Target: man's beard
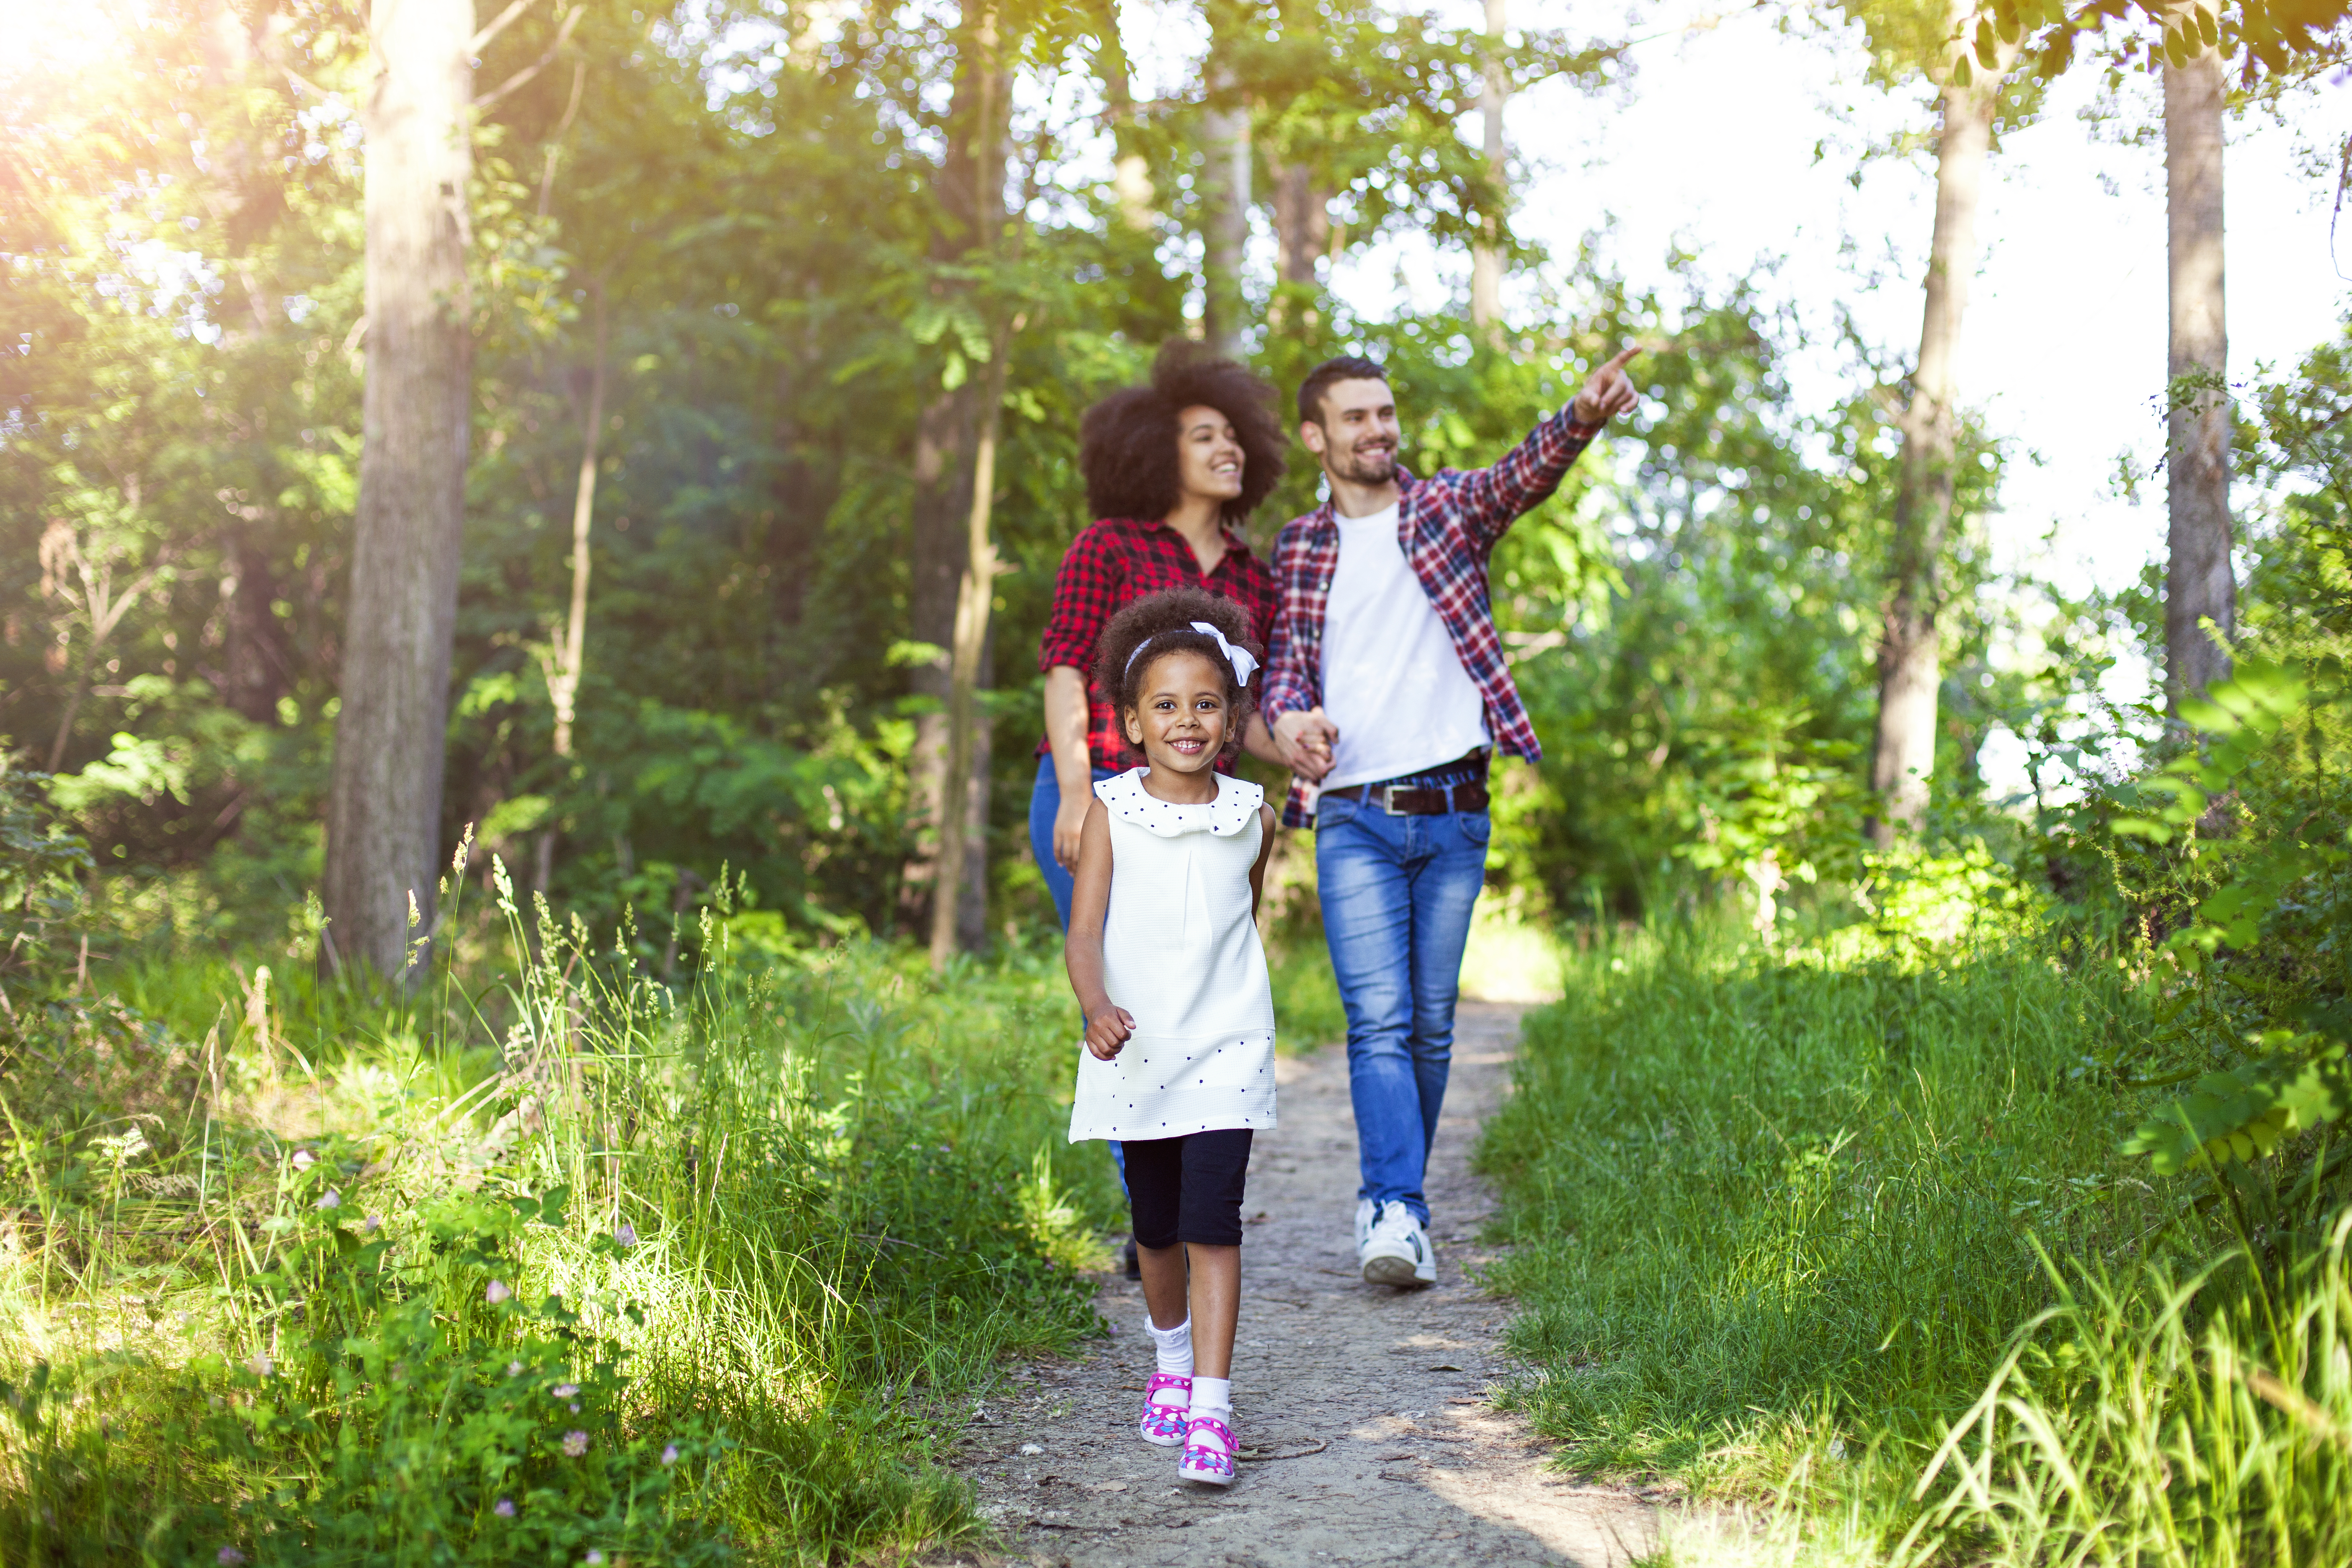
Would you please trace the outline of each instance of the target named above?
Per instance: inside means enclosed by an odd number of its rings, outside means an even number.
[[[1393,479],[1396,468],[1396,456],[1394,447],[1383,447],[1369,450],[1352,449],[1344,455],[1335,468],[1338,477],[1351,483],[1371,486],[1384,485]]]

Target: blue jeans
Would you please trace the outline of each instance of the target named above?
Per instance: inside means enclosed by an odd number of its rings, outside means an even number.
[[[1460,972],[1474,906],[1482,887],[1491,823],[1485,811],[1391,817],[1376,803],[1333,800],[1318,804],[1316,847],[1319,896],[1329,953],[1347,1016],[1351,1098],[1358,1130],[1361,1196],[1381,1205],[1400,1200],[1426,1226],[1425,1171],[1447,1084]]]
[[[1053,830],[1061,802],[1061,792],[1052,755],[1040,756],[1029,809],[1029,828],[1033,855],[1055,905],[1062,930],[1067,931],[1074,888],[1073,873],[1060,865],[1054,856]],[[1114,776],[1113,770],[1093,768],[1092,779],[1097,783]]]
[[[1061,793],[1051,753],[1040,757],[1029,810],[1029,826],[1033,854],[1055,907],[1062,930],[1067,931],[1074,889],[1074,876],[1054,858],[1053,829],[1061,802]],[[1115,1166],[1119,1170],[1122,1190],[1126,1189],[1123,1146],[1119,1141],[1107,1141]],[[1111,770],[1095,768],[1092,776],[1097,782],[1114,776]]]

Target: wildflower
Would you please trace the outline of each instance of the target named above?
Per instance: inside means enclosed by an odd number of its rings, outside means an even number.
[[[331,1210],[340,1206],[341,1200],[338,1190],[331,1187],[317,1202],[315,1206],[320,1210]]]
[[[625,1249],[638,1246],[638,1236],[632,1225],[624,1222],[615,1228],[614,1240],[619,1247]]]
[[[665,1467],[674,1465],[679,1458],[678,1447],[673,1443],[666,1446],[659,1458],[660,1464]]]
[[[274,1368],[272,1359],[265,1352],[257,1352],[246,1363],[252,1372],[258,1377],[266,1378],[270,1375]]]
[[[523,1364],[519,1361],[509,1362],[506,1371],[506,1375],[512,1377],[520,1375],[524,1370]]]
[[[503,1281],[493,1279],[487,1286],[485,1294],[487,1301],[492,1305],[500,1304],[510,1299],[513,1292]]]
[[[216,1552],[216,1563],[226,1568],[234,1568],[237,1565],[247,1563],[247,1559],[240,1550],[233,1546],[225,1545]]]
[[[364,1229],[372,1234],[381,1228],[383,1222],[382,1215],[374,1214],[370,1214],[365,1217]]]
[[[587,1552],[583,1560],[586,1564],[594,1565],[601,1565],[606,1561],[601,1550],[592,1549]]]
[[[574,1429],[566,1433],[562,1440],[562,1448],[567,1457],[575,1458],[584,1457],[589,1446],[589,1436],[583,1430]]]
[[[578,1393],[578,1385],[566,1383],[555,1386],[551,1391],[553,1396],[562,1399],[570,1399]]]
[[[512,1500],[508,1498],[501,1498],[495,1503],[493,1511],[498,1517],[510,1519],[517,1515],[517,1508]]]
[[[296,1172],[305,1172],[317,1163],[316,1157],[309,1149],[299,1149],[292,1157],[291,1163]]]

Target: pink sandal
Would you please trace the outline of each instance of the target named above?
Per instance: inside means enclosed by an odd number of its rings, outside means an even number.
[[[1146,1442],[1160,1447],[1179,1446],[1186,1440],[1192,1379],[1156,1372],[1148,1384],[1146,1397],[1138,1424],[1139,1436]],[[1159,1395],[1171,1391],[1182,1396],[1182,1403],[1165,1402]]]
[[[1234,1458],[1239,1448],[1227,1424],[1212,1416],[1194,1416],[1188,1420],[1179,1469],[1181,1479],[1218,1487],[1232,1486],[1235,1476]]]

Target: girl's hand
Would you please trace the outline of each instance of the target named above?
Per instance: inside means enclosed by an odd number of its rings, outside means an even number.
[[[1108,1061],[1115,1058],[1134,1032],[1134,1020],[1127,1010],[1107,1004],[1099,1010],[1087,1015],[1086,1043],[1088,1050],[1097,1059]]]

